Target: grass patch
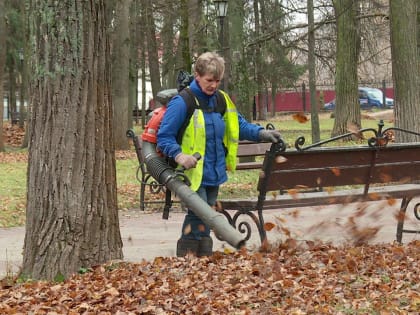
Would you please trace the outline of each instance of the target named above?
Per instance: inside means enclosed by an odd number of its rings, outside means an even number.
[[[14,162],[12,163],[0,163],[0,174],[2,174],[0,184],[0,227],[19,226],[23,225],[25,223],[26,201],[26,182],[27,162]]]
[[[121,160],[117,160],[116,164],[117,174],[118,207],[120,209],[126,209],[139,207],[140,198],[139,197],[140,185],[136,178],[136,174],[138,166],[138,162],[136,158],[131,158],[129,159]]]
[[[258,180],[259,170],[241,170],[234,173],[228,172],[228,181],[221,186],[219,194],[219,199],[236,199],[251,198],[257,197],[257,189],[256,184]]]

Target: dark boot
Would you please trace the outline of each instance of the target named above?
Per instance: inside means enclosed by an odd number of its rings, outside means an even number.
[[[176,255],[179,257],[183,257],[187,255],[187,253],[192,253],[193,255],[197,255],[199,247],[199,240],[191,239],[184,239],[180,238],[177,243],[177,248]]]
[[[202,237],[200,241],[199,240],[199,244],[197,256],[200,257],[207,256],[211,256],[213,253],[212,246],[213,248],[213,242],[211,237]]]

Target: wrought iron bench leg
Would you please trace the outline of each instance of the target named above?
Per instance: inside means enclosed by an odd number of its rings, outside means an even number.
[[[400,208],[398,215],[398,221],[397,228],[396,239],[398,243],[402,243],[403,228],[406,214],[406,210],[408,206],[408,205],[412,199],[412,197],[404,197],[402,200]]]
[[[263,210],[262,209],[258,209],[258,212],[259,224],[257,224],[260,236],[261,244],[264,244],[267,239],[267,237],[264,225],[265,225],[264,220],[263,214]]]
[[[141,211],[145,211],[145,190],[146,186],[143,180],[140,185],[140,209]]]
[[[141,211],[145,211],[145,198],[146,180],[147,180],[146,176],[143,171],[142,166],[139,166],[137,170],[137,174],[136,175],[137,179],[140,183],[140,192],[139,196],[140,202],[140,209]]]

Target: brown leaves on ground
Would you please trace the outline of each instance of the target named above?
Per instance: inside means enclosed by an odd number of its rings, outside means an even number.
[[[27,162],[28,158],[27,152],[0,152],[0,163],[10,163],[23,162]]]
[[[13,148],[20,148],[23,142],[25,131],[17,125],[12,125],[7,122],[3,122],[3,131],[4,143],[8,145]],[[0,163],[24,162],[28,161],[27,160],[27,152],[0,152]]]
[[[7,122],[3,122],[3,132],[4,142],[9,145],[17,147],[21,146],[25,133],[25,131],[22,127],[21,129],[17,123],[13,125]]]
[[[306,123],[310,120],[309,119],[305,114],[306,113],[300,112],[292,115],[293,120],[294,120],[300,123]]]
[[[243,250],[228,255],[218,252],[211,257],[195,258],[158,257],[153,262],[121,263],[96,267],[85,275],[76,275],[62,283],[31,282],[0,290],[0,314],[202,314],[418,314],[420,310],[420,241],[414,241],[404,246],[389,244],[354,247],[339,247],[313,242],[300,243],[292,240],[281,244],[267,252],[248,253]]]

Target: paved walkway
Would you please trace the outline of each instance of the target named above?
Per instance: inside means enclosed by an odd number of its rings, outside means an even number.
[[[395,214],[399,206],[399,203],[391,207],[385,202],[370,202],[364,213],[355,218],[356,225],[351,228],[348,223],[350,217],[355,215],[356,211],[362,207],[355,204],[344,206],[309,207],[298,210],[291,209],[280,211],[267,211],[265,215],[265,221],[274,223],[275,227],[268,233],[268,237],[271,242],[285,239],[284,233],[278,230],[281,225],[291,233],[292,237],[301,240],[313,240],[318,239],[337,244],[354,240],[352,234],[355,229],[364,232],[357,235],[365,234],[378,229],[377,233],[369,241],[373,243],[389,243],[395,241],[396,227],[396,221]],[[120,218],[120,228],[124,246],[123,245],[124,260],[134,262],[138,262],[143,259],[150,260],[158,256],[175,256],[176,241],[179,238],[184,214],[180,211],[171,212],[169,220],[163,220],[160,213],[144,213],[139,210],[121,211]],[[17,272],[22,262],[22,252],[25,230],[23,226],[16,228],[0,228],[0,279],[8,274]],[[252,237],[247,243],[247,247],[251,250],[258,248],[259,242],[258,232],[255,226],[251,221],[252,231]],[[414,201],[412,201],[406,222],[406,226],[414,227],[420,230],[420,221],[413,219],[412,208]],[[229,245],[214,238],[214,250],[222,250],[226,247],[232,249]],[[414,239],[420,239],[420,234],[405,234],[402,242],[408,242]],[[245,220],[248,216],[243,216]]]

